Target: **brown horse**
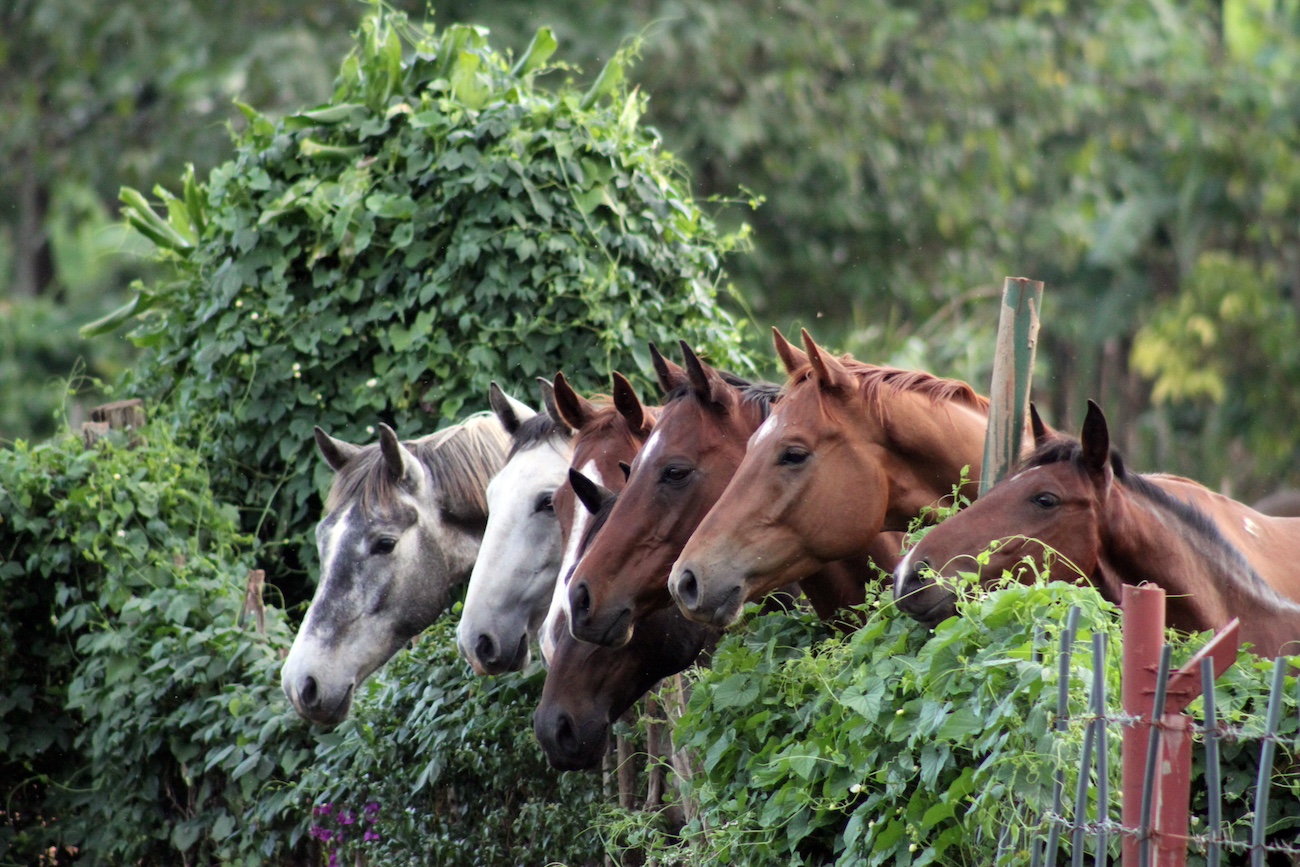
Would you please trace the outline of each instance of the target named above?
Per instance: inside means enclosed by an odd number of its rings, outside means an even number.
[[[1093,583],[1107,600],[1119,604],[1122,584],[1150,582],[1166,589],[1168,625],[1186,631],[1218,629],[1234,617],[1241,618],[1241,635],[1261,656],[1300,651],[1300,579],[1295,567],[1300,560],[1300,519],[1269,517],[1183,477],[1131,474],[1111,447],[1107,424],[1101,410],[1090,400],[1080,440],[1035,429],[1036,448],[1021,470],[992,488],[980,500],[932,530],[908,554],[895,573],[895,594],[899,608],[922,622],[935,623],[955,613],[955,594],[944,582],[964,570],[991,580],[1007,571],[1020,576],[1047,569],[1056,577]]]
[[[648,615],[674,604],[668,590],[668,575],[673,562],[739,466],[749,438],[768,416],[779,389],[774,384],[752,383],[705,365],[683,341],[684,368],[667,361],[652,344],[650,348],[659,382],[665,394],[663,410],[646,445],[631,464],[629,478],[604,529],[579,560],[569,581],[570,631],[581,640],[615,647],[628,641]],[[853,562],[823,569],[802,581],[802,589],[824,620],[841,608],[863,602],[865,581],[876,574],[869,563]],[[871,551],[882,568],[891,570],[899,555],[901,539],[892,533]]]
[[[642,404],[628,380],[617,372],[612,374],[613,401],[607,405],[587,400],[576,393],[562,374],[557,374],[554,384],[555,406],[562,422],[574,431],[572,466],[597,484],[613,491],[621,490],[626,478],[622,467],[635,458],[654,426],[660,408]],[[578,549],[592,514],[577,500],[570,481],[566,479],[555,491],[552,500],[563,540],[563,556],[551,605],[539,635],[543,657],[549,662],[557,630],[567,631],[567,616],[563,609],[567,601],[566,580],[580,554]]]
[[[597,767],[606,749],[611,725],[660,680],[684,670],[717,638],[720,631],[685,619],[675,607],[658,610],[637,625],[629,642],[616,649],[580,641],[564,629],[557,631],[541,699],[534,715],[534,731],[551,765],[564,771]],[[577,549],[582,551],[607,521],[617,495],[571,470],[573,491],[592,516]]]
[[[681,609],[690,618],[723,626],[736,618],[743,604],[784,583],[804,578],[824,564],[866,551],[883,531],[904,531],[925,507],[949,501],[965,467],[978,479],[987,420],[987,401],[963,382],[828,356],[803,332],[806,354],[797,350],[774,330],[775,347],[790,377],[770,416],[749,440],[747,452],[721,496],[688,541],[672,570],[668,588]]]

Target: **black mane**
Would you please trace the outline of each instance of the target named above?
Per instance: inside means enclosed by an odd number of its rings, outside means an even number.
[[[1269,586],[1250,564],[1240,550],[1224,536],[1213,519],[1198,507],[1173,495],[1153,482],[1150,476],[1129,472],[1119,451],[1111,449],[1110,462],[1115,481],[1136,495],[1148,501],[1157,508],[1173,516],[1193,534],[1213,546],[1225,558],[1224,563],[1233,572],[1246,576],[1264,588]],[[1086,473],[1081,442],[1070,437],[1059,436],[1036,448],[1023,464],[1025,469],[1059,463],[1071,463],[1080,473]]]
[[[507,459],[513,458],[517,453],[537,444],[544,442],[557,435],[561,429],[548,412],[539,412],[523,422],[511,437],[511,443]]]
[[[718,370],[717,372],[726,383],[740,391],[742,402],[757,404],[764,418],[769,414],[772,405],[780,394],[781,385],[760,381],[756,382],[745,379],[729,372]],[[665,405],[694,393],[690,383],[681,383],[666,394],[663,401]]]

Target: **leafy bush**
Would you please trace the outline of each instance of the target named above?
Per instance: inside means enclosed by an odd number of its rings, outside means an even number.
[[[303,776],[300,787],[312,792],[317,814],[315,835],[348,863],[352,852],[360,851],[374,864],[395,865],[433,864],[498,865],[561,863],[576,867],[603,863],[604,848],[597,824],[607,807],[599,774],[558,772],[549,767],[533,735],[532,712],[540,698],[544,674],[537,664],[521,675],[475,678],[455,649],[453,618],[444,618],[428,631],[411,651],[400,654],[363,687],[354,714],[333,732],[321,736],[315,762]],[[341,810],[354,822],[328,821]]]
[[[965,616],[945,622],[934,632],[893,611],[888,588],[863,609],[870,615],[863,628],[848,636],[831,635],[807,614],[762,616],[724,641],[697,685],[674,737],[698,756],[700,770],[690,788],[700,812],[676,840],[645,832],[643,820],[623,818],[612,830],[623,839],[650,845],[664,863],[924,865],[992,864],[1001,844],[1010,863],[1028,863],[1029,841],[1045,839],[1055,770],[1066,771],[1066,793],[1075,792],[1092,667],[1089,633],[1109,635],[1106,678],[1112,714],[1118,706],[1119,642],[1115,611],[1091,589],[1052,582],[1033,586],[1016,585],[962,604]],[[1244,654],[1239,663],[1219,680],[1218,704],[1224,718],[1258,737],[1273,664]],[[1227,808],[1237,839],[1248,839],[1249,790],[1257,771],[1258,744],[1236,744],[1224,751]],[[1071,662],[1070,722],[1066,732],[1054,731],[1060,634],[1072,605],[1080,606],[1079,632]],[[1297,824],[1300,782],[1277,771],[1269,824],[1273,834]],[[1281,737],[1286,744],[1296,739],[1295,682],[1289,678]],[[1119,732],[1111,728],[1111,790],[1119,791]],[[1175,657],[1187,657],[1204,639],[1183,637],[1177,644]],[[1204,810],[1204,783],[1192,783]]]
[[[174,268],[174,279],[141,288],[138,300],[98,326],[106,329],[134,314],[144,315],[133,336],[149,350],[130,387],[135,394],[168,401],[212,463],[219,495],[248,509],[244,525],[266,539],[300,541],[319,510],[316,495],[327,472],[309,445],[313,424],[352,441],[370,441],[377,420],[414,435],[484,404],[489,380],[498,379],[531,394],[533,377],[564,369],[581,389],[607,388],[609,370],[648,370],[647,342],[687,339],[727,366],[743,366],[735,323],[718,305],[721,256],[741,238],[722,237],[688,193],[678,165],[638,123],[645,97],[622,89],[623,54],[613,59],[587,93],[537,84],[556,43],[544,28],[513,67],[477,27],[417,28],[399,14],[377,14],[362,25],[358,44],[342,65],[332,103],[275,122],[251,109],[234,159],[213,171],[205,184],[187,175],[180,197],[160,190],[165,218],[134,191],[124,191],[128,220],[154,240]]]
[[[268,609],[265,635],[238,625],[249,561],[240,553],[235,511],[212,499],[204,459],[175,445],[171,427],[156,420],[141,431],[147,444],[131,450],[113,438],[88,451],[70,434],[33,448],[21,442],[0,454],[0,676],[5,686],[0,706],[4,823],[0,828],[0,861],[33,864],[48,846],[75,847],[87,863],[256,863],[273,851],[288,855],[300,833],[295,790],[274,785],[310,757],[312,745],[278,693],[278,648],[288,645],[290,631],[277,609]]]

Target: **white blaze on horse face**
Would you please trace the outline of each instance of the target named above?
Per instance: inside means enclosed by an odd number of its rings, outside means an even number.
[[[487,487],[488,521],[479,555],[470,578],[461,620],[457,628],[457,647],[479,675],[489,671],[477,654],[481,637],[499,660],[514,654],[523,641],[526,661],[526,644],[536,632],[548,610],[563,553],[559,522],[551,508],[539,508],[565,480],[572,453],[571,441],[561,437],[553,437],[517,452]]]
[[[758,446],[769,438],[776,435],[779,431],[780,423],[775,412],[767,418],[751,436],[747,446],[748,449],[752,449]]]
[[[644,446],[633,461],[633,468],[644,464],[648,464],[653,461],[662,443],[660,431],[654,430],[651,434]]]
[[[549,663],[555,646],[554,631],[557,623],[567,623],[569,615],[569,595],[567,591],[567,582],[579,559],[578,553],[591,513],[575,496],[574,501],[574,512],[570,533],[565,546],[565,551],[556,582],[550,607],[540,635],[540,644],[544,659]],[[593,459],[579,469],[582,474],[595,483],[604,486],[604,481]]]

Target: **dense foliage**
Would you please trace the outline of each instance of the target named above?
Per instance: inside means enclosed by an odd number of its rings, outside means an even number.
[[[1117,613],[1091,589],[1053,583],[1008,588],[961,603],[963,614],[932,631],[893,611],[888,590],[867,605],[868,623],[849,636],[832,635],[807,614],[764,616],[725,640],[701,676],[674,736],[698,756],[700,772],[688,788],[700,811],[678,839],[664,838],[635,820],[618,825],[621,841],[650,848],[662,863],[948,865],[1007,863],[1028,864],[1030,844],[1046,840],[1055,771],[1065,771],[1066,804],[1073,803],[1092,679],[1091,633],[1108,637],[1106,672],[1108,706],[1118,715],[1119,649]],[[1232,822],[1234,839],[1247,842],[1259,743],[1273,663],[1245,655],[1219,682],[1218,713],[1248,740],[1230,740],[1224,754],[1225,818]],[[1297,825],[1300,785],[1281,762],[1275,775],[1268,830],[1282,838]],[[1069,724],[1058,733],[1056,711],[1060,639],[1072,605],[1082,611],[1070,661]],[[1295,680],[1287,679],[1281,742],[1294,745],[1297,735]],[[1110,727],[1111,792],[1119,792],[1119,725]],[[1203,642],[1183,637],[1177,644],[1176,663]],[[1204,815],[1206,786],[1198,778],[1194,808]],[[1097,820],[1094,786],[1087,820]],[[1118,798],[1111,799],[1111,820],[1119,822]]]
[[[364,827],[333,824],[318,814],[316,834],[347,863],[358,850],[375,865],[502,865],[560,863],[576,867],[601,864],[604,852],[598,822],[609,807],[598,773],[561,773],[550,768],[532,733],[532,711],[540,698],[544,672],[538,663],[522,674],[488,678],[475,677],[455,649],[454,620],[445,618],[425,633],[413,649],[396,657],[363,689],[351,719],[320,739],[315,763],[305,773],[299,786],[311,792],[319,814],[322,806],[375,818]]]
[[[218,492],[247,509],[245,525],[267,539],[300,538],[318,514],[316,495],[327,472],[310,447],[313,424],[351,441],[369,442],[379,420],[412,437],[484,405],[492,378],[522,395],[534,392],[533,377],[563,369],[582,390],[608,389],[609,370],[622,370],[646,384],[647,342],[687,339],[725,366],[739,365],[737,327],[718,306],[721,255],[736,239],[722,238],[686,191],[678,164],[659,150],[657,138],[638,123],[645,97],[622,87],[622,60],[616,57],[589,91],[538,86],[556,42],[544,29],[515,64],[488,48],[483,30],[465,26],[422,30],[393,14],[367,20],[355,51],[344,61],[332,104],[275,122],[252,111],[234,159],[214,170],[205,184],[189,174],[179,197],[162,192],[166,218],[132,190],[123,193],[131,223],[151,237],[174,266],[173,278],[145,287],[121,315],[144,314],[134,338],[149,349],[133,380],[132,391],[167,401],[188,423],[189,438],[211,456]]]
[[[204,459],[173,444],[174,430],[156,421],[141,432],[147,444],[131,450],[115,438],[87,451],[71,434],[33,448],[21,443],[0,453],[0,677],[5,685],[0,706],[4,823],[0,828],[0,861],[33,864],[50,845],[80,850],[87,863],[175,863],[178,853],[193,860],[254,863],[271,850],[288,853],[300,817],[290,808],[297,793],[267,784],[294,771],[310,756],[311,742],[278,693],[278,648],[287,645],[290,630],[278,610],[268,609],[265,635],[239,623],[249,560],[240,554],[235,511],[212,498]]]

